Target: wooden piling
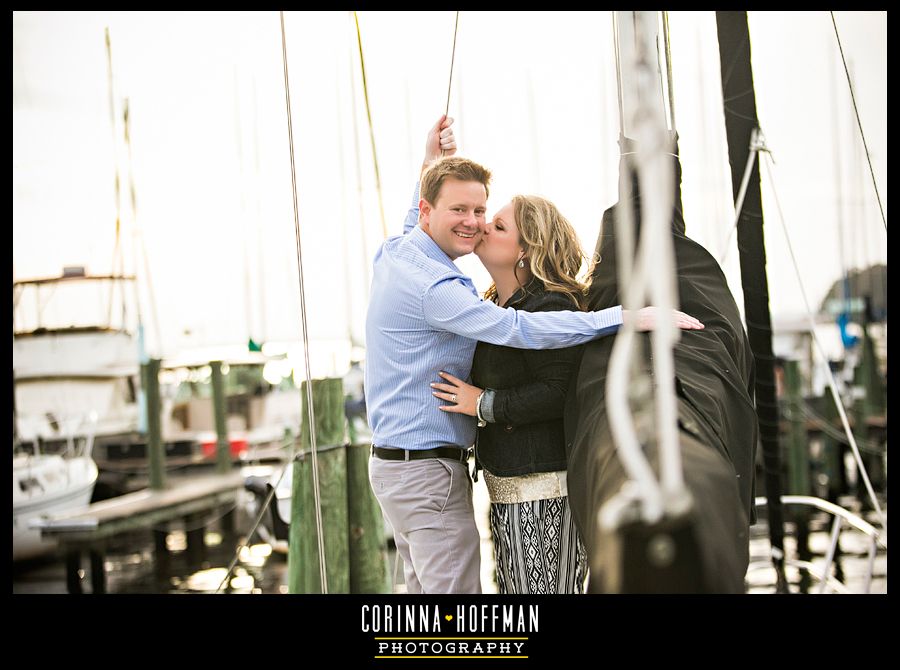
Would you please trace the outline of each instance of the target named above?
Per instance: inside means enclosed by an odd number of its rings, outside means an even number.
[[[863,330],[861,359],[856,376],[855,383],[863,389],[864,393],[862,400],[862,414],[867,422],[868,418],[874,416],[883,416],[886,412],[886,388],[881,376],[879,363],[873,339],[869,331],[869,324],[863,324]],[[862,437],[867,437],[864,429],[860,431]]]
[[[351,444],[347,449],[347,474],[350,558],[350,593],[391,593],[391,587],[384,533],[384,525],[381,510],[369,484],[368,467],[370,444]]]
[[[785,405],[788,411],[789,428],[787,438],[788,459],[788,494],[808,496],[812,494],[810,472],[811,466],[805,416],[803,409],[802,384],[798,361],[787,360],[784,364]],[[809,525],[810,517],[808,508],[802,505],[791,508],[791,516],[795,525],[798,557],[802,561],[811,561],[812,554],[809,547]],[[807,570],[802,568],[799,587],[802,593],[807,593],[811,584],[811,578]]]
[[[79,594],[83,593],[80,574],[81,566],[81,551],[74,549],[68,549],[65,554],[66,562],[66,570],[67,592],[70,594]]]
[[[866,446],[872,436],[872,431],[869,430],[870,420],[876,417],[886,417],[886,389],[881,377],[878,360],[873,340],[869,332],[869,323],[863,323],[863,336],[859,345],[861,349],[860,361],[854,376],[854,385],[858,395],[853,404],[854,434],[860,447],[860,455],[874,490],[884,490],[885,484],[884,454],[880,446],[874,449],[870,446]],[[864,485],[859,481],[857,488],[857,496],[866,511],[873,508]]]
[[[161,436],[159,375],[160,359],[149,359],[141,368],[142,381],[146,396],[147,428],[147,452],[149,467],[150,488],[154,490],[161,490],[166,487],[165,466],[165,451]]]
[[[171,563],[171,553],[168,548],[167,540],[168,534],[168,523],[160,523],[153,527],[152,532],[154,540],[154,569],[156,581],[161,584],[167,581]]]
[[[92,586],[92,593],[97,594],[106,594],[105,554],[98,546],[89,550],[91,568]]]
[[[347,458],[345,442],[342,380],[336,378],[312,381],[312,394],[316,425],[317,459],[327,585],[328,593],[350,593],[347,485]],[[301,404],[304,420],[301,430],[301,451],[294,463],[289,557],[288,566],[288,585],[290,593],[321,593],[316,512],[312,473],[312,459],[306,401],[307,386],[304,381],[301,388]]]
[[[824,471],[828,479],[828,500],[837,504],[839,496],[846,494],[849,491],[843,457],[846,443],[846,439],[836,439],[831,432],[826,430],[821,434]],[[838,424],[839,413],[836,403],[830,390],[826,389],[824,394],[822,419],[827,427],[833,428],[842,433],[844,428]]]
[[[210,365],[212,373],[211,377],[212,397],[217,438],[216,459],[216,471],[222,473],[227,473],[231,468],[230,444],[228,437],[226,422],[226,399],[221,361],[211,361]]]
[[[186,556],[188,563],[191,567],[200,566],[205,559],[205,520],[206,516],[204,512],[194,512],[183,517],[183,521],[186,538]]]
[[[805,415],[802,410],[801,379],[797,361],[784,361],[784,376],[786,396],[786,406],[789,411],[789,430],[787,443],[788,451],[788,463],[789,485],[788,490],[791,495],[811,495],[810,470],[810,460],[807,435],[805,424]]]

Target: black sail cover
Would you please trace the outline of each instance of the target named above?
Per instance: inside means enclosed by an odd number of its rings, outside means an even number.
[[[632,586],[633,590],[712,592],[725,593],[743,592],[749,557],[749,524],[755,522],[754,479],[758,424],[753,401],[754,365],[749,342],[736,304],[717,261],[700,245],[687,237],[678,198],[674,208],[671,230],[676,257],[679,309],[699,319],[706,327],[701,331],[684,331],[674,350],[680,439],[685,483],[694,501],[688,523],[700,565],[692,565],[697,577],[692,583],[677,583],[678,573],[646,586]],[[630,590],[621,584],[641,584],[618,579],[619,588],[611,587],[609,553],[616,543],[598,525],[598,511],[628,480],[612,438],[606,406],[606,378],[614,337],[606,337],[586,345],[579,371],[574,377],[567,398],[565,421],[568,467],[569,502],[591,561],[591,591]],[[621,303],[617,283],[614,207],[604,213],[597,249],[601,259],[594,269],[588,303],[589,310],[601,309]],[[651,443],[644,451],[658,476],[658,453]],[[652,363],[646,355],[641,367],[647,376],[652,378]],[[623,569],[640,572],[642,567],[633,561]],[[637,334],[646,340],[642,349],[649,352],[649,333]],[[639,195],[631,200],[639,221]],[[676,160],[676,185],[680,182],[680,170]],[[620,564],[624,558],[622,553],[612,560]]]

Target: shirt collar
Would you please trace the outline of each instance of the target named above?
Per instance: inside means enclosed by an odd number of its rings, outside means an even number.
[[[426,232],[417,224],[408,235],[408,240],[424,253],[428,257],[444,264],[458,273],[459,269],[448,256]]]

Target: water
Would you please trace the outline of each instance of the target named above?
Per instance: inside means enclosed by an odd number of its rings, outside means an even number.
[[[108,593],[142,594],[159,593],[215,593],[235,555],[238,537],[227,538],[218,527],[218,520],[212,519],[206,532],[204,556],[190,557],[185,530],[177,528],[169,531],[166,540],[170,555],[168,565],[158,570],[155,561],[153,536],[150,530],[123,534],[111,540],[105,557]],[[242,550],[234,570],[223,590],[227,593],[287,594],[287,556],[261,540],[256,540]],[[66,593],[65,565],[61,557],[50,557],[45,559],[13,564],[13,594]],[[864,575],[868,567],[866,535],[854,530],[844,530],[840,542],[845,585],[851,593],[864,593]],[[768,566],[769,545],[765,523],[752,527],[750,547],[751,568],[747,576],[747,593],[774,593],[775,570]],[[494,577],[493,551],[487,517],[489,501],[483,482],[474,485],[476,520],[481,537],[483,593],[497,593]],[[822,566],[829,542],[830,524],[825,516],[814,517],[810,541],[814,565]],[[885,551],[878,549],[870,593],[887,593],[887,560]],[[396,552],[389,550],[387,562],[393,578],[395,594],[404,592],[402,566],[396,561]],[[236,528],[246,534],[252,522],[243,506],[239,506],[235,520]],[[81,583],[84,592],[91,592],[89,564],[86,555],[82,560]],[[788,567],[787,572],[792,591],[799,591],[799,569]],[[789,557],[796,556],[796,541],[788,536],[785,546]],[[810,592],[816,591],[819,583],[813,580]]]
[[[236,552],[239,538],[225,536],[214,521],[204,535],[205,545],[202,556],[192,556],[187,545],[187,535],[183,529],[170,530],[165,538],[169,553],[168,565],[157,566],[153,534],[149,529],[122,534],[110,540],[105,557],[106,593],[138,594],[165,593],[216,593]],[[273,550],[272,545],[257,540],[242,549],[231,576],[221,590],[227,593],[287,593],[287,556]],[[65,567],[62,556],[53,556],[13,565],[13,593],[67,593]],[[89,559],[82,555],[81,586],[85,593],[92,592]],[[236,520],[237,528],[247,530],[250,526],[249,518],[239,513]]]

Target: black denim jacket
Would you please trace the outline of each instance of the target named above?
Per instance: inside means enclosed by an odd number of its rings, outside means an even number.
[[[476,348],[472,370],[472,383],[478,387],[496,389],[493,406],[494,422],[479,430],[476,451],[478,464],[496,476],[512,476],[532,473],[565,470],[567,462],[564,438],[563,411],[571,376],[576,372],[583,346],[546,350],[527,350],[479,342]],[[535,278],[523,289],[519,289],[505,306],[532,312],[568,310],[577,310],[573,300],[565,294],[545,290],[542,281]]]

